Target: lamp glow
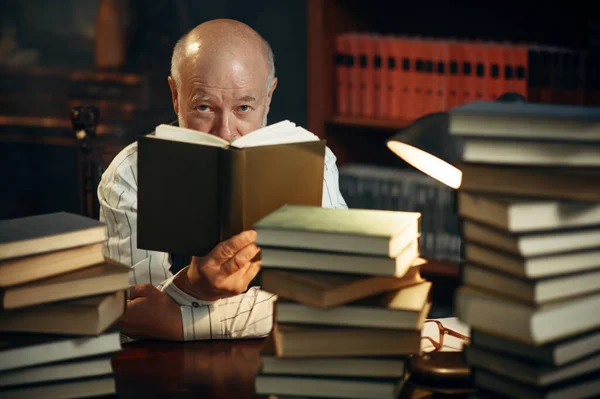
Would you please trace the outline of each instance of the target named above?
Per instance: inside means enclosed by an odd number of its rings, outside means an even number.
[[[396,141],[387,141],[388,148],[405,161],[426,174],[446,185],[456,189],[460,187],[462,179],[462,173],[458,168],[426,152],[410,145]]]

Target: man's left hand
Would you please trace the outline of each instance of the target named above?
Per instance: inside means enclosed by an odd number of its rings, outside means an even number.
[[[158,339],[183,341],[183,333],[181,309],[168,295],[150,284],[138,284],[131,287],[126,311],[119,321],[119,326],[122,333],[133,338],[151,338]]]

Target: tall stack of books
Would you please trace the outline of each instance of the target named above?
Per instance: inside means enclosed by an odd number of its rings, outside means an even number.
[[[262,365],[257,375],[255,389],[260,394],[361,398],[395,398],[403,385],[407,355],[419,352],[422,326],[431,306],[430,297],[431,283],[421,277],[420,268],[424,261],[419,257],[420,213],[354,209],[327,209],[318,207],[285,205],[265,217],[254,225],[262,255],[261,288],[278,296],[274,313],[274,326],[262,353]]]
[[[471,326],[471,344],[465,348],[465,359],[472,367],[475,384],[481,396],[540,397],[597,397],[600,392],[600,248],[600,112],[597,108],[555,105],[489,102],[472,104],[451,112],[450,133],[461,137],[465,143],[462,166],[463,178],[458,200],[463,233],[465,262],[462,272],[462,283],[455,295],[455,315]]]
[[[0,221],[0,281],[2,304],[0,311],[0,397],[79,397],[115,394],[115,384],[111,361],[112,355],[121,349],[120,334],[114,327],[116,321],[124,313],[128,283],[129,267],[114,262],[102,256],[106,238],[106,227],[97,220],[64,212],[59,212]]]

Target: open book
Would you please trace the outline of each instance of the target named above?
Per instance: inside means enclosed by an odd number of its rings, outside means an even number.
[[[155,131],[155,136],[162,139],[226,148],[229,146],[240,149],[244,148],[260,146],[315,141],[319,141],[318,136],[301,127],[297,126],[292,122],[286,120],[258,129],[233,141],[231,143],[217,136],[207,133],[179,127],[172,125],[162,124],[157,127]]]
[[[322,200],[325,142],[309,131],[287,120],[264,127],[239,138],[231,143],[214,135],[170,125],[158,125],[154,135],[143,136],[138,143],[138,248],[190,255],[204,255],[220,242],[244,230],[250,229],[255,222],[285,204],[321,206]]]

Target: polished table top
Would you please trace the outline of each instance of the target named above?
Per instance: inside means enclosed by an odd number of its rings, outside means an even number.
[[[259,398],[266,399],[269,395],[256,395],[254,389],[255,376],[260,366],[263,339],[253,340],[179,342],[139,341],[123,344],[123,350],[113,357],[113,364],[116,380],[117,395],[121,398],[143,398],[161,397],[223,399],[230,398]],[[422,388],[406,386],[399,398],[427,398],[450,397],[447,395],[435,395],[430,391]],[[464,396],[450,395],[453,399]]]
[[[166,396],[170,397],[219,398],[266,398],[262,395],[254,395],[254,379],[260,365],[260,353],[263,343],[263,339],[255,340],[176,342],[144,341],[131,342],[123,345],[123,350],[113,357],[113,369],[116,375],[117,393],[119,397],[130,398]]]

